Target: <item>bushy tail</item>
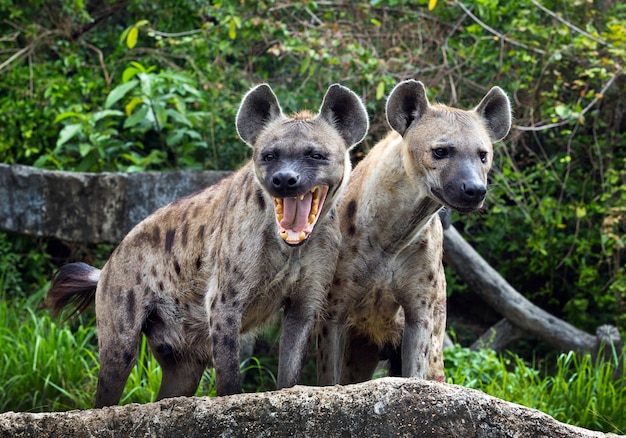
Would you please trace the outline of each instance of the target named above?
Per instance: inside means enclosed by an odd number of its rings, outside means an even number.
[[[65,265],[58,270],[53,279],[52,284],[44,300],[44,306],[50,309],[53,315],[58,316],[64,307],[70,305],[72,309],[67,316],[67,320],[75,317],[86,310],[94,303],[97,284],[100,276],[100,270],[85,263],[79,262]]]

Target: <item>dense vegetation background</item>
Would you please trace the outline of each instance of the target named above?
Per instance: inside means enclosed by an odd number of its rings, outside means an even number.
[[[453,220],[477,249],[511,284],[540,306],[590,333],[606,322],[626,332],[626,75],[626,5],[616,0],[539,0],[417,1],[395,0],[299,2],[269,1],[80,0],[30,1],[0,0],[0,162],[25,164],[51,169],[86,171],[121,171],[237,168],[249,155],[234,129],[234,114],[243,93],[256,82],[269,81],[287,111],[306,107],[316,109],[327,86],[337,81],[355,90],[366,102],[373,125],[369,136],[354,155],[355,163],[385,133],[384,100],[389,90],[401,79],[414,78],[425,82],[432,100],[472,108],[490,87],[498,84],[510,94],[515,112],[515,126],[507,139],[498,145],[487,206],[483,213]],[[95,248],[0,234],[0,295],[6,327],[12,317],[19,327],[32,319],[45,330],[16,342],[16,330],[8,327],[2,336],[13,351],[27,348],[23,344],[52,342],[48,330],[56,325],[36,310],[54,265],[75,258],[102,264],[111,248]],[[460,343],[467,344],[499,318],[481,305],[467,287],[448,270],[452,330]],[[57,376],[45,375],[46,386],[23,405],[4,404],[5,409],[46,409],[48,388],[67,388],[69,376],[60,369]],[[532,339],[516,345],[519,354],[540,364],[548,348]],[[16,380],[15,369],[23,358],[6,354],[0,365],[8,379]],[[468,359],[459,352],[447,361],[451,366],[492,362],[484,358]],[[594,418],[597,427],[625,431],[624,416],[602,423]],[[93,330],[80,341],[93,357]],[[46,360],[63,349],[61,345],[34,359]],[[91,362],[84,353],[85,370],[97,368],[97,356]],[[94,389],[84,382],[86,400]],[[10,309],[19,307],[21,318]]]

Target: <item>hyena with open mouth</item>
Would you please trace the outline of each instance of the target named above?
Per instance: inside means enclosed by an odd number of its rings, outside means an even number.
[[[330,86],[317,115],[304,111],[290,117],[285,116],[271,88],[264,84],[254,88],[244,96],[235,121],[239,135],[253,150],[252,162],[218,184],[159,209],[140,223],[123,239],[101,271],[83,263],[70,263],[59,270],[45,299],[45,304],[57,313],[67,304],[73,304],[73,315],[87,308],[95,299],[100,360],[96,407],[118,404],[131,369],[136,362],[139,343],[143,332],[164,373],[158,398],[195,394],[204,369],[212,362],[216,372],[217,395],[224,395],[242,392],[239,365],[240,336],[271,321],[282,307],[284,315],[280,344],[278,385],[281,389],[298,383],[313,326],[332,278],[339,247],[340,233],[334,214],[335,205],[348,179],[350,171],[349,150],[363,139],[368,129],[367,113],[360,99],[350,90],[337,84]]]

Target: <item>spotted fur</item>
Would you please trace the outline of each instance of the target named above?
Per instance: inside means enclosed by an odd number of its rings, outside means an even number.
[[[380,359],[390,359],[391,374],[437,380],[444,379],[442,348],[446,317],[446,283],[442,262],[443,229],[437,212],[444,206],[463,212],[469,212],[481,207],[486,193],[487,175],[492,163],[492,143],[505,137],[511,126],[511,113],[508,98],[500,88],[494,87],[473,110],[467,111],[429,103],[422,83],[410,80],[399,83],[391,92],[387,102],[386,115],[393,132],[378,143],[355,169],[338,209],[343,239],[335,276],[327,297],[328,305],[326,316],[318,332],[318,379],[320,384],[351,383],[370,379]]]
[[[67,304],[77,305],[80,312],[95,296],[100,359],[100,369],[96,399],[96,407],[117,404],[129,374],[137,359],[138,346],[143,332],[164,373],[158,398],[195,394],[203,370],[211,363],[215,366],[217,394],[223,395],[241,392],[239,365],[240,337],[271,321],[283,308],[284,316],[280,348],[278,385],[281,389],[298,383],[313,325],[325,297],[325,290],[331,281],[339,244],[338,222],[333,212],[350,173],[349,149],[361,141],[368,129],[367,113],[359,98],[346,88],[336,84],[329,87],[318,114],[303,112],[291,117],[285,117],[270,86],[260,84],[245,95],[237,115],[236,125],[241,138],[253,148],[253,159],[241,169],[216,185],[174,202],[156,211],[131,230],[112,254],[102,271],[82,263],[67,264],[59,270],[46,297],[46,304],[58,313]],[[325,203],[321,204],[314,229],[295,242],[289,242],[279,235],[275,205],[310,195],[311,189],[320,186],[328,187]]]

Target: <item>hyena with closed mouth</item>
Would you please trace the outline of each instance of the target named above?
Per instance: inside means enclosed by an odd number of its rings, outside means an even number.
[[[328,310],[318,332],[318,380],[320,384],[351,383],[370,379],[380,359],[391,359],[391,374],[443,381],[444,377],[442,350],[446,318],[446,283],[442,262],[443,232],[438,212],[443,206],[462,212],[469,212],[481,207],[487,191],[487,176],[492,163],[492,143],[505,138],[511,126],[510,102],[501,88],[493,87],[477,106],[469,111],[429,103],[422,82],[408,80],[398,84],[389,95],[386,107],[387,120],[394,132],[379,142],[355,168],[337,211],[340,218],[343,241],[335,275],[328,297]]]
[[[158,398],[195,394],[204,369],[212,362],[215,368],[217,395],[241,393],[239,362],[240,336],[268,322],[282,308],[284,312],[279,355],[278,387],[283,388],[297,384],[313,327],[332,278],[340,240],[338,223],[334,215],[335,205],[348,180],[350,169],[349,150],[363,139],[368,129],[368,115],[358,96],[339,84],[330,85],[317,115],[304,111],[290,117],[285,116],[271,88],[262,83],[244,96],[236,118],[236,127],[240,136],[253,150],[253,158],[247,165],[216,185],[162,207],[133,228],[115,250],[101,271],[83,263],[71,263],[58,270],[44,303],[57,313],[67,304],[73,304],[73,314],[86,309],[95,299],[100,361],[95,407],[117,404],[137,356],[139,342],[143,332],[163,372]]]

